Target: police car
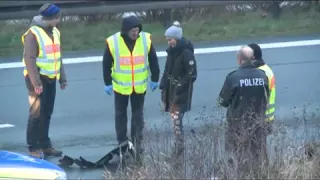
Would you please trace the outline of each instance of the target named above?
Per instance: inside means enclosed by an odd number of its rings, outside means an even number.
[[[0,150],[0,180],[8,179],[12,180],[17,179],[30,179],[63,180],[67,180],[66,172],[60,167],[45,160],[36,158],[29,156],[17,153],[6,151]]]

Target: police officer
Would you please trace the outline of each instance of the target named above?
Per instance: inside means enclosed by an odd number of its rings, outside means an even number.
[[[270,93],[269,102],[266,113],[266,121],[268,122],[267,124],[269,128],[269,133],[271,133],[271,123],[274,121],[275,117],[275,108],[276,92],[276,88],[275,77],[273,72],[271,68],[267,65],[262,57],[262,51],[259,45],[254,43],[247,45],[252,48],[254,52],[253,63],[255,66],[255,67],[260,69],[264,71],[267,76],[268,76],[269,88]]]
[[[53,112],[56,92],[56,80],[60,81],[60,88],[65,90],[67,83],[65,73],[61,57],[60,44],[60,31],[55,27],[59,23],[60,15],[60,8],[53,4],[47,3],[40,8],[40,15],[34,17],[31,27],[28,30],[22,37],[22,42],[24,46],[23,62],[25,66],[23,72],[25,77],[26,85],[28,90],[30,107],[28,124],[27,129],[27,141],[29,148],[28,147],[31,156],[38,157],[45,155],[61,156],[62,152],[52,147],[49,136],[49,128],[51,116]]]
[[[131,103],[132,116],[131,129],[131,139],[139,153],[143,152],[141,145],[142,137],[142,133],[144,126],[143,112],[145,96],[147,88],[149,75],[149,66],[151,73],[151,81],[150,85],[153,92],[158,86],[158,84],[160,71],[157,56],[151,40],[151,34],[142,31],[142,26],[136,16],[130,16],[123,19],[121,32],[115,33],[106,39],[106,47],[103,59],[103,72],[105,87],[105,92],[110,95],[114,92],[115,96],[115,123],[117,138],[119,145],[128,140],[127,133],[127,109],[129,98]]]
[[[227,113],[227,125],[225,144],[226,142],[226,151],[235,156],[235,159],[229,160],[234,163],[236,162],[241,163],[246,158],[250,158],[252,161],[247,164],[239,164],[239,168],[247,168],[251,165],[256,166],[251,162],[262,163],[266,156],[266,134],[264,131],[264,117],[269,96],[269,91],[268,78],[262,70],[258,69],[252,64],[253,50],[247,46],[243,46],[238,52],[237,59],[240,66],[238,69],[229,73],[225,80],[224,84],[221,90],[218,103],[222,106],[228,108]],[[242,169],[242,171],[246,173],[250,169]],[[260,167],[261,164],[255,164]]]

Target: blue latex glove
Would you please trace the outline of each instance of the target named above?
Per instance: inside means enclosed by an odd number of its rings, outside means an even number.
[[[104,90],[108,95],[112,95],[113,91],[113,86],[111,85],[107,86],[106,87],[105,85]]]
[[[159,83],[157,82],[152,82],[151,81],[150,86],[152,90],[153,91],[157,89],[159,85]]]

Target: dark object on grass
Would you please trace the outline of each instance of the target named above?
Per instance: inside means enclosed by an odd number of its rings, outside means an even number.
[[[60,164],[58,165],[65,167],[65,166],[69,166],[73,165],[74,161],[71,157],[64,155],[60,160],[59,158],[59,162]]]
[[[130,141],[126,141],[115,148],[108,153],[96,162],[92,162],[85,159],[81,156],[77,159],[74,159],[66,155],[64,156],[59,160],[60,166],[71,166],[75,164],[81,168],[85,168],[89,169],[96,168],[102,168],[106,166],[110,165],[114,163],[120,163],[120,161],[127,159],[131,156],[131,157],[135,158],[136,154],[135,149],[133,145]]]

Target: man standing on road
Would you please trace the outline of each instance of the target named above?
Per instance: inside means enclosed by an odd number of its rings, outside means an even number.
[[[239,163],[240,171],[247,174],[251,167],[249,166],[260,167],[266,159],[266,134],[264,128],[264,121],[266,108],[269,96],[268,85],[268,78],[262,70],[258,69],[252,64],[253,51],[249,46],[244,46],[239,50],[237,59],[240,66],[238,69],[228,74],[225,81],[219,96],[219,104],[224,107],[228,107],[227,116],[227,126],[225,142],[226,144],[226,151],[236,156],[235,160]],[[252,160],[246,164],[242,164],[244,159]],[[229,162],[235,162],[230,159]],[[248,169],[241,169],[243,168],[250,168]]]
[[[275,77],[273,72],[271,68],[266,64],[262,57],[262,51],[259,45],[254,43],[247,45],[252,48],[254,52],[253,65],[254,63],[255,67],[260,69],[264,71],[267,76],[268,76],[269,88],[270,93],[269,102],[266,113],[266,120],[268,123],[270,134],[272,129],[271,127],[273,125],[270,123],[274,122],[275,116],[275,108],[276,90]]]
[[[27,141],[30,154],[35,157],[42,157],[43,153],[46,156],[61,156],[62,152],[52,147],[50,138],[49,137],[49,128],[51,116],[53,112],[56,92],[56,80],[60,81],[60,88],[65,90],[67,83],[65,73],[61,58],[60,43],[60,33],[56,26],[60,20],[60,8],[53,4],[47,3],[40,8],[40,15],[34,17],[30,28],[22,37],[22,42],[24,46],[23,62],[25,66],[23,73],[24,73],[26,84],[28,90],[30,107],[27,131]]]
[[[143,112],[145,96],[147,88],[149,75],[149,66],[151,73],[151,88],[153,92],[158,86],[159,76],[160,72],[157,55],[152,43],[150,34],[142,31],[142,26],[137,17],[135,16],[130,16],[123,19],[121,32],[115,33],[106,39],[106,47],[103,59],[103,73],[105,85],[105,92],[110,96],[114,91],[115,97],[115,123],[117,138],[119,145],[128,140],[127,133],[127,107],[130,98],[132,112],[131,133],[131,139],[135,146],[138,153],[142,152],[141,142],[142,140],[142,133],[144,126],[144,121]]]

